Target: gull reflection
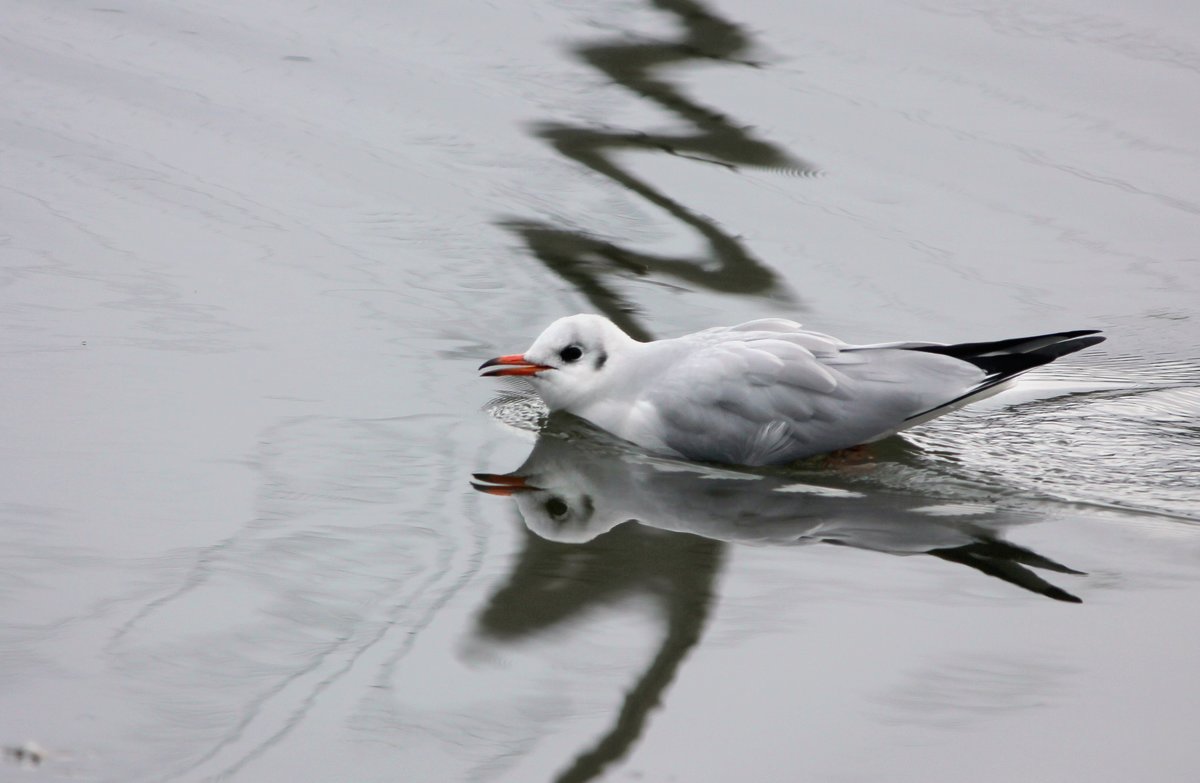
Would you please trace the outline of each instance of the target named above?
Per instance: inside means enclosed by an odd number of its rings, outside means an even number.
[[[852,483],[830,486],[830,471],[739,471],[648,455],[574,417],[557,413],[546,421],[533,450],[519,469],[507,474],[477,473],[473,485],[479,491],[513,500],[529,533],[517,562],[478,616],[477,639],[492,645],[511,645],[605,606],[626,605],[628,598],[656,608],[664,632],[656,652],[626,693],[607,731],[554,778],[559,782],[595,780],[637,742],[649,717],[708,623],[717,578],[728,543],[768,545],[836,544],[897,555],[928,555],[964,565],[1046,597],[1073,603],[1080,599],[1041,578],[1033,568],[1071,575],[1081,573],[999,537],[1005,527],[1030,522],[1029,516],[991,507],[937,504],[928,498],[881,491],[856,492]]]
[[[835,544],[896,555],[923,554],[958,563],[1057,601],[1079,602],[1079,598],[1041,578],[1033,568],[1065,574],[1081,573],[1000,537],[1004,528],[1032,521],[1029,515],[989,505],[940,503],[927,497],[875,490],[857,491],[852,483],[835,486],[806,482],[807,474],[795,472],[751,472],[725,469],[646,455],[570,416],[554,417],[521,468],[507,474],[476,474],[475,488],[485,493],[513,498],[528,529],[545,540],[576,544],[592,541],[626,522],[731,543],[776,545]],[[828,480],[828,472],[812,474]]]

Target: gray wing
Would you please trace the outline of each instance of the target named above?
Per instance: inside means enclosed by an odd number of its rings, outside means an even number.
[[[685,337],[678,358],[661,382],[646,390],[641,400],[655,412],[662,443],[689,458],[750,465],[780,463],[877,440],[910,425],[909,418],[961,396],[981,381],[985,373],[968,363],[948,356],[889,346],[851,346],[783,319],[767,319],[724,329],[714,329]]]

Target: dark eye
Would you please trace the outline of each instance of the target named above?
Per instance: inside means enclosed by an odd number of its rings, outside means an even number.
[[[560,351],[560,358],[564,361],[569,363],[577,361],[582,355],[582,351],[580,347],[575,345],[569,345]]]
[[[568,514],[569,508],[567,504],[561,499],[556,497],[552,497],[545,503],[545,509],[550,516],[555,519],[560,519]]]

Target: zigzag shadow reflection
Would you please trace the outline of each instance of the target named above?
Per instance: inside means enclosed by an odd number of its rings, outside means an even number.
[[[1006,527],[1031,522],[1030,516],[997,508],[936,508],[927,497],[801,483],[797,474],[729,470],[648,455],[568,415],[553,415],[524,464],[509,474],[474,474],[476,490],[513,499],[530,534],[518,565],[478,618],[480,636],[504,644],[553,627],[592,608],[635,596],[652,598],[660,608],[667,633],[656,657],[626,698],[613,728],[590,750],[580,755],[559,781],[590,780],[628,751],[706,623],[725,543],[789,546],[828,543],[894,555],[927,555],[963,565],[1048,598],[1077,604],[1081,599],[1041,578],[1033,569],[1076,575],[1081,573],[1000,537]]]
[[[717,61],[757,67],[743,57],[751,47],[751,39],[742,28],[710,12],[702,4],[685,0],[653,0],[652,5],[675,16],[682,25],[682,36],[675,40],[625,42],[620,41],[574,46],[571,55],[643,98],[653,102],[691,125],[691,132],[652,133],[546,123],[534,127],[534,133],[561,153],[658,207],[702,239],[709,249],[701,258],[660,256],[628,249],[590,233],[523,218],[508,218],[499,224],[517,233],[540,261],[579,290],[599,310],[639,340],[648,337],[629,315],[634,309],[605,277],[658,274],[717,292],[769,295],[796,304],[775,271],[754,257],[739,239],[723,230],[717,224],[660,191],[615,161],[613,152],[630,149],[664,153],[733,170],[746,166],[813,176],[819,170],[772,143],[756,138],[752,129],[685,96],[681,89],[656,73],[669,66],[676,69],[686,62]]]

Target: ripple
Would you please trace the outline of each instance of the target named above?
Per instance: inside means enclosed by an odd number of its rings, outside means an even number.
[[[1157,368],[1153,388],[1110,390],[1061,396],[997,410],[965,412],[938,420],[905,436],[926,451],[917,460],[937,465],[943,473],[968,481],[979,481],[1021,492],[1075,502],[1151,512],[1200,522],[1200,384],[1195,384],[1196,368],[1172,364]],[[1120,380],[1111,363],[1097,380]]]
[[[800,178],[817,179],[827,177],[827,170],[804,166],[761,166],[756,168],[766,173],[773,174],[780,174],[786,176]]]
[[[503,389],[484,406],[483,410],[499,422],[523,431],[538,432],[544,429],[549,411],[540,399],[525,382],[518,379],[511,379],[512,388]]]

